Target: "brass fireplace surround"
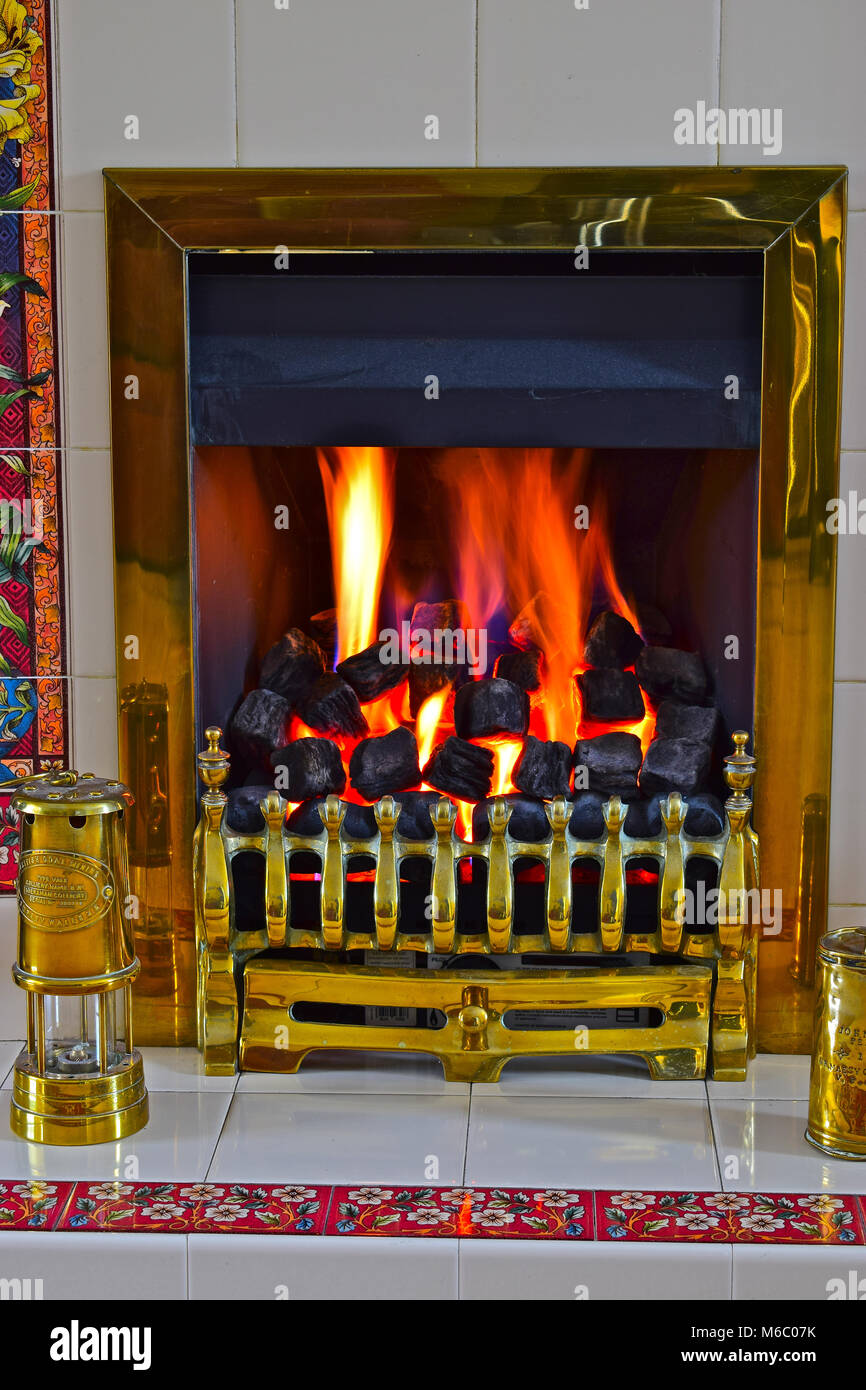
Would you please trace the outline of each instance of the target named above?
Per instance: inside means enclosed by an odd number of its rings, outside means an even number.
[[[196,977],[192,847],[197,818],[193,628],[194,611],[187,344],[187,261],[199,251],[356,251],[366,249],[519,249],[573,252],[578,246],[681,250],[759,249],[765,256],[754,747],[761,769],[755,807],[763,886],[782,891],[784,930],[759,942],[757,1045],[769,1051],[808,1051],[812,1018],[814,945],[824,928],[827,898],[835,588],[835,538],[826,531],[827,504],[838,492],[845,172],[843,168],[705,168],[364,170],[108,170],[105,174],[107,225],[121,777],[137,797],[130,837],[131,887],[140,904],[134,929],[142,969],[134,1000],[137,1039],[142,1043],[189,1044],[196,1040]]]

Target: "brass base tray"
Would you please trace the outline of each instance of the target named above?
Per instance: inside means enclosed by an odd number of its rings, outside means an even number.
[[[404,970],[264,959],[246,962],[240,1061],[241,1071],[296,1072],[307,1053],[325,1048],[426,1053],[440,1058],[447,1081],[495,1082],[511,1057],[617,1053],[643,1057],[652,1079],[697,1079],[706,1075],[714,974],[711,965],[673,965],[648,968],[610,967],[536,971]],[[532,1009],[577,1011],[602,1008],[650,1008],[662,1011],[663,1021],[656,1027],[525,1029],[504,1026],[504,1013]],[[293,1007],[302,1001],[329,1004],[424,1008],[445,1014],[445,1026],[438,1029],[382,1025],[300,1021],[293,1016]]]
[[[149,1110],[142,1060],[138,1052],[133,1052],[126,1066],[108,1075],[68,1078],[44,1077],[28,1071],[25,1051],[15,1065],[10,1118],[12,1131],[19,1137],[29,1141],[62,1146],[85,1145],[116,1141],[138,1131],[148,1122]]]

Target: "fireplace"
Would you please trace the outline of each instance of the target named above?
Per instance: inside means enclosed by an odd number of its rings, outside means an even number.
[[[122,773],[138,797],[130,848],[142,974],[136,1001],[139,1036],[154,1042],[190,1041],[202,1016],[201,960],[197,1001],[193,853],[195,749],[230,852],[213,848],[214,809],[206,804],[197,844],[201,920],[224,884],[234,946],[211,1003],[232,1067],[238,1029],[249,1066],[275,1064],[261,1040],[277,1017],[262,1001],[276,998],[301,1029],[379,1020],[395,1002],[382,955],[419,970],[411,1007],[435,1033],[455,1012],[427,957],[465,955],[460,1011],[469,1052],[487,1028],[491,988],[516,1031],[535,1011],[533,1048],[543,1053],[550,1001],[575,1019],[620,1007],[619,1033],[682,1017],[687,1051],[725,995],[726,915],[674,928],[659,904],[677,888],[691,905],[719,893],[739,853],[740,887],[750,887],[747,790],[754,772],[738,730],[754,736],[765,914],[755,925],[759,1045],[795,1051],[808,1041],[814,947],[825,913],[834,551],[823,522],[837,487],[840,282],[844,183],[840,170],[465,171],[431,173],[312,171],[107,174]],[[437,846],[457,835],[452,895],[437,895]],[[541,971],[531,988],[506,972],[493,988],[484,958]],[[603,901],[616,880],[623,891],[606,935]],[[498,936],[490,905],[497,893],[510,904]],[[554,883],[569,920],[551,929]],[[328,912],[339,859],[339,927]],[[281,882],[292,924],[275,925]],[[600,946],[609,956],[593,975],[586,957]],[[308,987],[288,999],[286,970]],[[222,727],[230,760],[206,727]]]

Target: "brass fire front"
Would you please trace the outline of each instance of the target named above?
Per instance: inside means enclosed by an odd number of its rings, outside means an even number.
[[[456,807],[444,796],[432,809],[433,839],[407,841],[397,831],[400,805],[388,795],[375,804],[376,836],[359,840],[343,833],[346,805],[332,795],[319,807],[323,830],[307,837],[286,829],[287,802],[274,790],[260,801],[265,828],[256,833],[234,833],[225,822],[230,756],[219,747],[220,729],[210,728],[198,763],[205,790],[195,837],[194,876],[198,972],[198,1040],[208,1074],[231,1074],[238,1068],[291,1071],[317,1046],[394,1050],[393,1028],[298,1020],[292,1010],[301,1001],[436,1008],[446,1016],[445,1028],[400,1030],[405,1048],[439,1055],[450,1078],[493,1081],[510,1055],[574,1052],[575,1030],[508,1029],[501,1020],[505,1010],[618,1007],[660,1009],[663,1019],[657,1027],[590,1030],[583,1050],[644,1056],[652,1076],[704,1076],[711,1046],[713,1074],[718,1080],[742,1080],[755,1049],[755,965],[759,914],[753,912],[760,885],[757,837],[750,824],[755,761],[746,751],[747,734],[734,733],[734,752],[725,758],[726,824],[720,835],[704,839],[684,833],[688,802],[676,792],[660,803],[664,832],[652,839],[625,834],[626,807],[616,795],[604,803],[605,832],[596,840],[580,840],[569,831],[570,804],[560,796],[546,806],[551,838],[533,843],[516,840],[507,829],[511,811],[503,798],[494,798],[489,814],[490,836],[480,844],[455,834]],[[631,966],[505,973],[398,971],[279,959],[252,960],[270,948],[324,952],[365,949],[453,954],[555,953],[604,958],[637,952],[683,961],[640,970]],[[638,934],[626,932],[626,865],[631,858],[654,858],[659,866],[657,930]],[[684,932],[686,866],[697,855],[718,865],[719,911],[713,931]],[[247,850],[264,858],[265,918],[256,930],[236,927],[231,860]],[[514,936],[514,865],[527,857],[545,864],[544,930],[538,934]],[[471,934],[457,930],[457,877],[460,860],[480,857],[487,861],[486,932]],[[416,856],[431,862],[430,931],[401,931],[400,864]],[[316,854],[321,866],[320,922],[310,928],[292,923],[290,860],[300,850]],[[374,932],[350,931],[345,919],[348,861],[362,854],[374,859]],[[595,859],[600,871],[598,920],[591,931],[573,929],[572,869],[576,859]],[[244,1014],[237,990],[243,974]]]

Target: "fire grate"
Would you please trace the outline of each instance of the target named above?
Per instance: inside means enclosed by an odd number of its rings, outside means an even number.
[[[445,796],[430,810],[435,835],[427,841],[408,840],[397,832],[400,804],[390,795],[375,804],[376,835],[359,840],[344,833],[347,805],[333,794],[318,807],[323,829],[316,835],[298,835],[286,827],[288,803],[274,790],[259,803],[265,826],[259,833],[235,833],[225,821],[230,757],[219,745],[221,730],[211,727],[198,762],[204,791],[194,853],[199,1042],[209,1074],[226,1074],[238,1068],[295,1071],[306,1053],[320,1046],[394,1049],[393,1029],[297,1020],[292,1005],[303,1000],[435,1008],[446,1015],[445,1029],[412,1029],[400,1036],[406,1047],[439,1055],[449,1079],[495,1080],[509,1055],[573,1052],[575,1029],[508,1029],[501,1019],[506,1010],[632,1006],[661,1008],[662,1022],[654,1029],[602,1029],[585,1041],[587,1051],[643,1055],[653,1076],[703,1076],[710,1042],[715,1079],[742,1080],[754,1048],[754,975],[760,887],[757,837],[750,824],[755,759],[746,752],[747,734],[733,734],[734,752],[725,758],[725,826],[717,837],[699,838],[684,833],[688,802],[676,791],[660,802],[663,834],[640,839],[624,833],[626,808],[616,795],[604,804],[604,833],[596,840],[577,839],[569,830],[570,804],[562,795],[546,805],[550,839],[528,842],[510,836],[508,803],[495,797],[489,810],[489,839],[478,844],[456,835],[456,806]],[[500,982],[478,972],[379,970],[332,962],[338,953],[366,949],[458,955],[539,952],[608,958],[627,951],[681,959],[643,971],[615,963],[601,972],[588,969],[512,972]],[[712,932],[685,933],[686,866],[695,855],[715,861],[719,869],[718,914]],[[263,856],[265,869],[265,906],[261,925],[244,931],[236,926],[231,864],[235,855],[251,851]],[[627,863],[632,858],[655,859],[659,865],[656,930],[633,935],[626,931]],[[530,857],[545,865],[544,932],[514,937],[515,863]],[[430,932],[401,931],[400,864],[419,857],[431,864]],[[321,871],[320,920],[317,927],[293,926],[290,860],[298,851],[317,855]],[[486,932],[461,933],[457,902],[458,865],[470,857],[487,863]],[[349,861],[359,856],[372,858],[374,932],[351,931],[345,923]],[[574,930],[572,875],[576,860],[596,860],[600,873],[598,917],[590,930]],[[321,960],[252,960],[269,949],[320,953]],[[242,1019],[237,983],[243,973],[245,1001]]]

